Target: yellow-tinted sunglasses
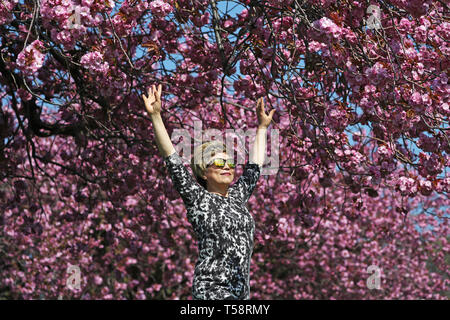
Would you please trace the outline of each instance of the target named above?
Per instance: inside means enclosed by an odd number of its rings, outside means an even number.
[[[213,163],[216,167],[221,168],[225,167],[226,163],[228,163],[228,166],[231,168],[235,168],[235,163],[234,165],[233,159],[230,159],[216,158],[207,165],[207,167],[211,166]]]

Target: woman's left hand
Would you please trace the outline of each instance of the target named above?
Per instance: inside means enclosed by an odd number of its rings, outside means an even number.
[[[261,128],[267,128],[270,124],[272,120],[272,117],[276,109],[272,109],[269,113],[269,115],[266,115],[264,108],[264,101],[263,97],[262,97],[258,99],[257,104],[256,110],[258,119],[258,127]]]

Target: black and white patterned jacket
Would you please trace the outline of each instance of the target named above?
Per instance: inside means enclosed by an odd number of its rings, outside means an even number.
[[[231,299],[249,299],[250,287],[249,280],[251,255],[252,257],[255,225],[254,219],[249,212],[246,204],[254,189],[259,178],[261,169],[258,164],[247,162],[244,167],[243,173],[235,183],[229,186],[228,197],[209,192],[199,184],[189,172],[178,153],[175,152],[163,158],[174,186],[180,195],[186,207],[188,220],[191,224],[198,240],[199,256],[195,268],[192,291],[193,299],[212,299],[216,300]]]

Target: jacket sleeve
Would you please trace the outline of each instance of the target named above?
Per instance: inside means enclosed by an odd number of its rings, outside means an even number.
[[[163,158],[166,166],[167,167],[174,187],[180,195],[187,208],[190,206],[195,206],[204,194],[205,190],[192,176],[184,165],[182,159],[176,151],[168,156]]]
[[[260,176],[260,172],[261,168],[258,164],[248,162],[244,167],[243,173],[236,182],[234,187],[236,188],[240,195],[240,197],[244,203],[247,202],[256,186],[258,180]]]

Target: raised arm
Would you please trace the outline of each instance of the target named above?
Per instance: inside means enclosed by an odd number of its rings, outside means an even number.
[[[161,117],[161,91],[162,87],[159,83],[157,91],[155,85],[148,89],[148,98],[143,93],[142,97],[144,101],[147,112],[150,117],[152,122],[155,135],[155,139],[160,153],[163,158],[164,158],[172,154],[176,151],[174,148]]]
[[[268,115],[265,114],[264,107],[264,101],[262,97],[258,99],[256,111],[258,118],[258,126],[256,134],[255,142],[253,148],[253,150],[251,154],[250,163],[254,163],[262,167],[264,163],[266,151],[266,145],[267,129],[270,124],[272,120],[273,113],[277,110],[272,109]]]
[[[201,198],[205,192],[203,187],[196,182],[185,167],[181,158],[174,148],[161,117],[160,113],[161,109],[161,86],[159,83],[157,91],[155,85],[148,89],[148,97],[141,95],[144,100],[146,109],[151,118],[155,134],[156,142],[160,153],[165,163],[174,186],[187,206],[194,206]],[[191,220],[194,217],[190,216]]]
[[[275,109],[272,109],[268,116],[264,111],[264,102],[262,98],[259,98],[257,104],[258,128],[256,133],[256,137],[253,149],[250,155],[249,162],[244,167],[243,173],[236,183],[235,186],[241,196],[242,201],[247,202],[256,186],[258,180],[260,176],[261,169],[264,163],[266,150],[266,137],[267,127],[270,125]]]

